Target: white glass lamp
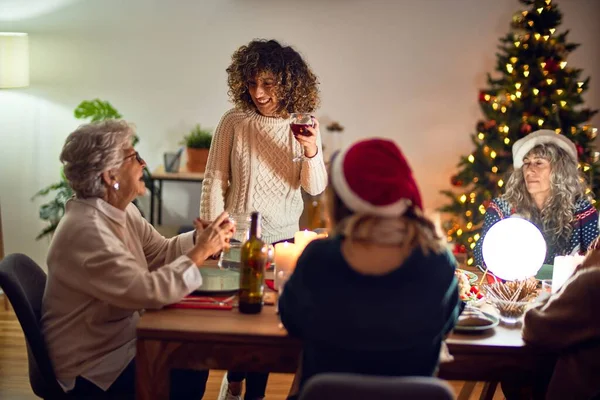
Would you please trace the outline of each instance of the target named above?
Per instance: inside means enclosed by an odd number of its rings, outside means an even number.
[[[0,89],[5,88],[17,88],[29,86],[29,46],[28,35],[24,33],[0,32]]]
[[[491,227],[483,239],[482,252],[483,258],[489,271],[499,278],[506,280],[520,280],[535,276],[544,263],[546,252],[546,243],[542,234],[536,226],[521,217],[514,216],[498,222]]]

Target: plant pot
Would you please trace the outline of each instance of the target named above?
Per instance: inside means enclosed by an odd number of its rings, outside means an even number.
[[[201,149],[191,148],[187,147],[187,170],[190,172],[204,172],[206,167],[209,151],[209,149]]]

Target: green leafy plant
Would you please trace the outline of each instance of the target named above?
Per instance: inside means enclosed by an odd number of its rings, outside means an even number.
[[[123,117],[109,102],[98,99],[96,99],[89,101],[82,101],[73,112],[76,119],[85,119],[90,118],[90,122],[95,122],[110,119],[119,119]]]
[[[89,122],[95,122],[110,119],[121,119],[122,115],[107,101],[103,101],[98,99],[82,101],[73,112],[76,119],[89,119]],[[137,134],[132,142],[134,147],[139,141]]]
[[[73,192],[67,181],[63,171],[61,168],[61,178],[60,182],[51,185],[38,191],[32,198],[32,200],[37,198],[46,196],[52,192],[56,191],[54,198],[40,207],[39,213],[40,219],[48,222],[48,226],[46,227],[37,235],[36,240],[38,240],[54,232],[60,220],[64,214],[66,201],[73,195]]]
[[[65,212],[65,206],[68,199],[72,197],[73,192],[66,179],[64,172],[61,167],[61,180],[42,189],[35,194],[31,200],[34,200],[40,197],[45,197],[53,194],[54,198],[40,206],[39,213],[40,219],[47,222],[47,226],[37,235],[36,241],[53,233]],[[110,119],[119,119],[123,116],[107,101],[103,101],[99,99],[95,99],[90,101],[82,101],[73,112],[76,119],[90,119],[86,122],[95,122]],[[150,173],[147,168],[144,168],[144,179],[146,186],[151,189],[153,183],[150,177]],[[133,142],[134,147],[139,140],[137,136],[135,136]]]
[[[212,134],[211,130],[201,128],[200,124],[197,124],[190,132],[188,135],[184,136],[184,140],[180,143],[185,145],[189,148],[204,149],[209,149],[211,145],[212,139]]]

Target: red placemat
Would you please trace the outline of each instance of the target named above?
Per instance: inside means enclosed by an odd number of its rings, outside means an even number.
[[[167,308],[194,309],[207,309],[230,310],[233,308],[233,301],[236,296],[202,296],[188,295],[179,302],[174,304],[168,305]]]
[[[276,291],[275,288],[274,284],[274,280],[272,279],[265,279],[265,285],[271,290]]]

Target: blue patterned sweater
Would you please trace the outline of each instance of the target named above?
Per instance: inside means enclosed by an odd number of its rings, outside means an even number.
[[[600,233],[598,223],[598,212],[587,199],[580,199],[574,206],[574,215],[573,230],[567,246],[564,248],[555,248],[548,244],[547,251],[545,260],[545,264],[553,264],[555,255],[567,255],[576,251],[580,253],[585,253],[591,243]],[[507,201],[500,198],[496,198],[491,202],[486,211],[481,237],[477,242],[474,252],[475,264],[479,266],[484,267],[482,252],[482,247],[483,239],[488,231],[496,222],[515,214],[515,209]],[[548,243],[546,235],[543,236]]]

